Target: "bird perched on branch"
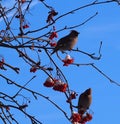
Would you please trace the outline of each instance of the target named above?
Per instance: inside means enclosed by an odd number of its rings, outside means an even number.
[[[78,34],[80,33],[75,30],[71,30],[71,32],[66,36],[58,40],[57,44],[52,53],[51,54],[51,55],[58,51],[59,50],[63,52],[64,51],[73,49],[74,46],[78,40]]]
[[[92,94],[92,89],[90,88],[86,90],[79,96],[78,105],[78,113],[80,114],[84,114],[85,113],[88,108],[89,110],[89,106],[90,106],[92,101],[92,97],[91,92]]]

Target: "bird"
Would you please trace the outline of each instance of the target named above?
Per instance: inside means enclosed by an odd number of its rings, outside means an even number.
[[[90,106],[92,101],[92,89],[90,88],[86,90],[81,94],[80,94],[78,102],[78,113],[80,114],[84,114],[87,110],[87,108],[88,110]]]
[[[80,33],[75,30],[71,30],[71,32],[67,35],[58,40],[58,41],[56,46],[51,54],[51,55],[58,51],[59,50],[63,52],[67,50],[72,50],[75,45],[76,44],[78,40],[78,34]]]

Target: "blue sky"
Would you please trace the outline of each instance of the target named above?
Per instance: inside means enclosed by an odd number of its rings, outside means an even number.
[[[74,58],[76,63],[94,63],[96,66],[113,80],[120,83],[120,48],[120,6],[116,3],[109,3],[111,4],[98,5],[83,9],[76,12],[74,14],[68,15],[59,20],[55,24],[57,31],[65,26],[72,26],[81,23],[88,18],[98,12],[97,16],[82,26],[74,29],[80,32],[78,43],[74,47],[89,53],[93,53],[95,52],[97,56],[100,42],[101,40],[103,43],[101,51],[102,55],[101,60],[94,60],[80,53],[68,52]],[[82,66],[78,67],[74,66],[63,67],[62,64],[56,56],[57,55],[52,56],[56,62],[63,71],[67,78],[70,86],[70,89],[74,90],[79,94],[91,86],[93,99],[92,103],[89,110],[94,112],[92,122],[88,122],[88,124],[107,124],[120,123],[119,116],[120,106],[120,100],[119,96],[120,92],[120,87],[112,83],[102,75],[90,66]],[[70,115],[69,107],[63,94],[44,87],[43,84],[47,77],[42,71],[38,71],[34,74],[29,72],[30,67],[25,65],[21,59],[18,59],[18,55],[13,52],[15,51],[7,50],[0,48],[0,55],[4,56],[6,62],[11,64],[17,66],[21,67],[20,75],[15,74],[13,71],[9,70],[6,72],[0,70],[0,73],[4,74],[21,84],[25,84],[33,75],[37,76],[27,87],[31,88],[49,97],[59,105]],[[30,113],[34,113],[36,117],[40,119],[43,124],[48,124],[52,123],[61,124],[70,124],[70,123],[59,110],[52,105],[47,101],[40,97],[36,102],[31,96],[31,95],[23,91],[22,91],[31,101],[29,108],[25,109]],[[42,4],[38,4],[36,0],[32,4],[30,11],[25,19],[30,23],[30,30],[34,30],[35,28],[39,28],[45,25],[46,18],[49,10],[46,9]],[[73,9],[77,8],[85,4],[92,2],[92,0],[81,1],[73,0],[68,1],[60,0],[46,0],[46,3],[54,7],[55,10],[59,12],[58,16],[63,14]],[[11,95],[12,95],[16,88],[12,86],[8,87],[4,84],[1,90],[5,91],[4,86]],[[42,64],[50,65],[51,64],[43,53],[41,57]],[[2,4],[7,7],[11,7],[15,0],[9,0],[10,2],[8,4],[8,0],[3,0]],[[56,40],[69,33],[69,30],[67,30],[58,33],[58,37]],[[19,21],[15,20],[12,28],[17,35],[17,25]],[[38,33],[37,34],[29,35],[35,37],[40,35],[45,32],[50,30],[51,28],[50,26],[49,28]],[[22,124],[24,119],[27,120],[25,116],[21,115],[16,117],[20,120],[20,124]],[[4,28],[3,20],[0,20],[0,30]],[[28,53],[35,59],[36,54]],[[77,99],[72,101],[76,106],[77,102]],[[11,17],[12,13],[9,13],[8,16]],[[21,104],[23,101],[20,96]],[[3,81],[0,77],[1,83]],[[19,115],[19,112],[15,114]]]

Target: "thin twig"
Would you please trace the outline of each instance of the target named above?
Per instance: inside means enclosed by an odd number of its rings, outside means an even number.
[[[20,93],[23,88],[24,87],[36,77],[37,76],[33,76],[28,82],[23,85],[20,89],[13,97],[14,98]]]

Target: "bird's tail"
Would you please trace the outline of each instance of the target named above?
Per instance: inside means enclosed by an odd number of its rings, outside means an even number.
[[[83,108],[78,108],[78,113],[82,115],[85,113],[85,109]]]

